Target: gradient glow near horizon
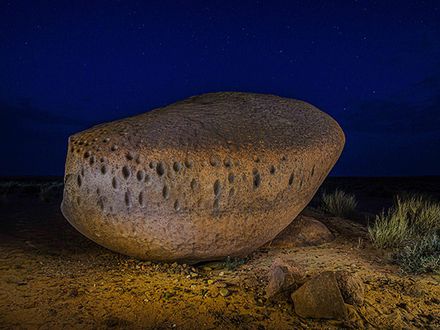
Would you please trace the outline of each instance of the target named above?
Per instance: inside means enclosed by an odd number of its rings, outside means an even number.
[[[63,175],[67,136],[96,124],[140,113],[197,94],[218,91],[238,91],[268,93],[305,100],[333,116],[341,125],[346,133],[347,143],[342,156],[333,171],[333,175],[440,175],[440,3],[436,1],[220,1],[115,1],[78,3],[61,1],[42,4],[36,1],[2,1],[0,5],[0,146],[3,154],[0,164],[0,175]]]

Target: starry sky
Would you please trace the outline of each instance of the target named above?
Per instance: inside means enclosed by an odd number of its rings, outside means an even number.
[[[140,113],[196,94],[219,91],[239,91],[268,93],[305,100],[333,116],[346,132],[346,147],[332,174],[340,176],[375,176],[440,175],[440,1],[170,1],[151,1],[0,1],[0,147],[2,151],[0,176],[33,175],[63,175],[68,135],[96,124]]]

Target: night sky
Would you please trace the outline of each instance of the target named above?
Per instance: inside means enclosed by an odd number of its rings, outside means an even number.
[[[0,1],[0,146],[1,150],[0,175],[63,175],[68,135],[96,124],[140,113],[197,94],[218,91],[240,91],[268,93],[305,100],[333,116],[341,125],[346,133],[347,143],[342,156],[331,174],[381,176],[396,175],[440,175],[440,1],[230,1],[105,1]]]

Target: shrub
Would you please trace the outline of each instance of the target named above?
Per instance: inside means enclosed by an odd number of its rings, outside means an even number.
[[[340,190],[336,189],[333,193],[328,193],[324,192],[321,197],[321,204],[320,208],[324,211],[335,216],[344,217],[349,216],[353,214],[357,206],[357,202],[355,196],[344,192]]]
[[[409,244],[399,251],[394,254],[394,259],[401,267],[405,272],[418,274],[431,272],[440,274],[440,237],[435,234],[420,238],[422,239]]]
[[[397,197],[394,206],[389,209],[387,213],[383,212],[377,216],[375,222],[368,230],[373,243],[377,248],[390,248],[394,249],[394,259],[401,266],[404,271],[415,273],[440,271],[440,204],[433,201],[426,197],[418,195],[409,195],[403,198]]]
[[[50,201],[60,197],[62,195],[63,183],[61,182],[50,182],[48,183],[42,184],[40,187],[40,191],[39,196],[40,200],[46,202],[50,202]]]

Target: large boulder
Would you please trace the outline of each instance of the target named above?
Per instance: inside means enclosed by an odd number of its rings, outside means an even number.
[[[142,259],[193,262],[245,255],[271,240],[292,221],[310,200],[339,157],[344,144],[344,135],[340,127],[332,118],[311,105],[302,101],[268,95],[227,92],[201,95],[133,117],[99,125],[70,137],[65,172],[65,185],[62,212],[72,225],[89,238],[110,249]]]

